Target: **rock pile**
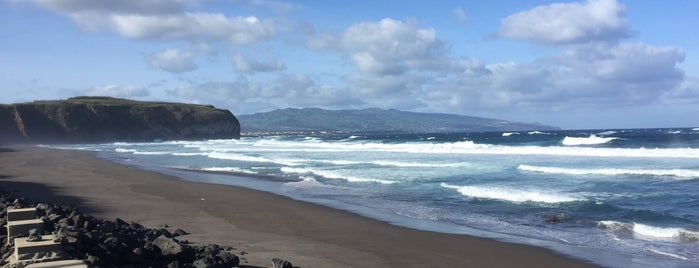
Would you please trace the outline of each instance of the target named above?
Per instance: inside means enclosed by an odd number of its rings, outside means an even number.
[[[164,228],[147,228],[135,222],[126,222],[118,218],[113,221],[102,220],[80,213],[78,209],[73,207],[41,203],[36,205],[26,202],[21,198],[16,198],[0,193],[0,241],[7,241],[6,219],[7,207],[22,208],[36,206],[38,215],[44,222],[44,234],[56,234],[57,240],[61,242],[66,255],[70,258],[85,260],[91,265],[101,267],[239,267],[241,259],[234,253],[237,249],[230,246],[222,246],[213,244],[205,245],[192,245],[186,240],[178,239],[188,233],[179,229],[171,232]],[[5,244],[0,249],[1,258],[0,266],[7,266],[13,251],[13,245]],[[273,267],[292,267],[290,262],[275,258],[272,262]]]

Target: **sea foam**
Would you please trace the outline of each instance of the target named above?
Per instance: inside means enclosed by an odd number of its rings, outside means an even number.
[[[210,158],[228,160],[247,162],[254,162],[271,163],[275,162],[272,160],[267,158],[261,157],[250,156],[239,154],[229,153],[213,152],[206,155]]]
[[[616,221],[599,221],[597,225],[600,228],[616,231],[628,232],[633,233],[636,237],[647,240],[659,240],[657,239],[665,240],[669,239],[673,240],[677,240],[685,242],[699,242],[699,232],[681,228],[669,227],[660,227],[637,223],[635,222],[627,223]]]
[[[608,168],[601,168],[597,169],[591,168],[586,169],[582,168],[571,168],[551,167],[526,165],[522,164],[517,167],[518,170],[525,171],[556,174],[577,175],[601,175],[606,176],[629,175],[639,175],[662,176],[671,176],[681,178],[699,178],[699,170],[685,169],[630,169]]]
[[[460,186],[443,183],[440,184],[443,188],[454,189],[463,195],[468,197],[499,200],[504,201],[518,203],[529,202],[552,203],[561,203],[585,200],[582,199],[562,194],[546,193],[534,190],[523,190],[511,188],[490,187],[476,186]]]
[[[564,145],[569,146],[590,145],[594,145],[603,144],[619,138],[611,137],[600,137],[595,135],[591,135],[588,137],[571,137],[567,136],[563,139],[561,143]]]
[[[279,170],[284,173],[299,174],[303,175],[305,174],[309,174],[322,177],[328,179],[338,179],[345,180],[349,182],[371,182],[385,184],[392,184],[397,182],[393,181],[379,179],[369,178],[354,176],[343,174],[337,171],[324,170],[309,168],[283,167]]]
[[[254,171],[242,169],[237,167],[201,167],[181,166],[171,166],[171,168],[187,170],[196,171],[201,171],[222,172],[241,173],[252,174],[258,174],[260,173]]]
[[[253,152],[325,153],[360,152],[389,152],[419,154],[472,154],[495,155],[542,155],[565,156],[606,157],[660,158],[699,158],[699,149],[693,148],[605,148],[562,146],[510,146],[487,144],[478,144],[471,141],[445,142],[417,142],[393,143],[350,141],[326,141],[318,142],[265,139],[241,144],[237,141],[232,144],[222,144],[218,145],[195,143],[185,145],[185,147],[195,147],[204,152],[215,152],[219,153],[248,151]],[[615,138],[599,138],[603,139],[617,139]]]
[[[172,152],[167,152],[147,151],[141,151],[133,149],[129,149],[117,148],[113,151],[121,153],[129,153],[141,155],[163,155],[172,154]]]

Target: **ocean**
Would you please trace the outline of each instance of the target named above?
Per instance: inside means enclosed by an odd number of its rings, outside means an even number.
[[[319,133],[301,135],[245,137],[237,140],[180,141],[141,143],[78,144],[53,147],[94,151],[97,156],[128,165],[174,175],[187,180],[242,186],[349,211],[398,225],[423,230],[473,235],[549,248],[568,255],[610,267],[699,267],[699,128],[688,129],[644,129],[418,134],[371,133],[367,134]]]

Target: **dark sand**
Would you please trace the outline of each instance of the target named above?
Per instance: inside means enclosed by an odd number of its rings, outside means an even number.
[[[128,167],[94,157],[89,152],[47,149],[34,147],[13,147],[14,150],[0,150],[0,187],[6,191],[12,191],[33,201],[75,205],[84,212],[100,218],[112,220],[118,217],[127,221],[136,221],[150,228],[165,224],[173,228],[182,228],[192,234],[182,237],[196,243],[230,245],[248,253],[240,257],[247,258],[247,265],[266,267],[274,257],[286,259],[299,267],[594,267],[589,264],[557,254],[546,249],[468,236],[421,231],[396,226],[343,211],[303,202],[272,194],[244,188],[182,181],[170,176]]]

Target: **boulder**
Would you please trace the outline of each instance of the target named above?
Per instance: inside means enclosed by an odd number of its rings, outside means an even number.
[[[278,258],[273,258],[272,261],[272,268],[293,268],[293,265],[288,261]]]
[[[160,250],[161,254],[165,256],[174,256],[182,253],[184,250],[183,246],[179,244],[177,240],[162,235],[153,240],[152,245]]]

